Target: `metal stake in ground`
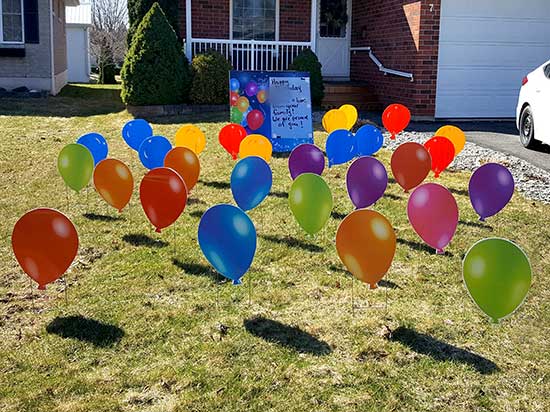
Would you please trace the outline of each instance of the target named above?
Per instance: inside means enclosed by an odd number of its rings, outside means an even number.
[[[34,297],[32,286],[32,280],[29,276],[29,286],[31,297],[32,305],[32,309],[33,313],[35,312],[35,308]]]

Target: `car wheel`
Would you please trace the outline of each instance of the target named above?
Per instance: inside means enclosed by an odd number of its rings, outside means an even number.
[[[527,148],[533,148],[536,144],[534,136],[534,121],[533,116],[529,105],[523,109],[520,117],[519,128],[520,136],[520,140],[523,146]]]

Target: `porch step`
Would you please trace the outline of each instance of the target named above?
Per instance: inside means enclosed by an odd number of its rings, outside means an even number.
[[[322,102],[322,109],[328,109],[337,108],[344,104],[352,104],[359,110],[380,110],[380,105],[375,95],[369,90],[368,86],[360,83],[346,82],[331,82],[329,83],[325,83],[325,96]]]

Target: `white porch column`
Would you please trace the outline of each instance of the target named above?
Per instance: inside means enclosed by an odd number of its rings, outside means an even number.
[[[192,4],[192,0],[186,0],[186,7],[185,11],[186,15],[186,46],[185,50],[186,56],[191,62],[192,56]]]
[[[318,14],[317,9],[319,0],[311,0],[311,29],[310,34],[311,48],[314,53],[316,53],[316,46],[317,26],[317,20]]]

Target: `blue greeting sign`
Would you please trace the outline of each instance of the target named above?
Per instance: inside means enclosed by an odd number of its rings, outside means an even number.
[[[313,143],[312,108],[311,102],[309,73],[301,72],[230,71],[230,86],[231,122],[241,124],[246,130],[248,134],[260,134],[266,136],[272,143],[274,152],[288,152],[298,145],[304,143]]]

